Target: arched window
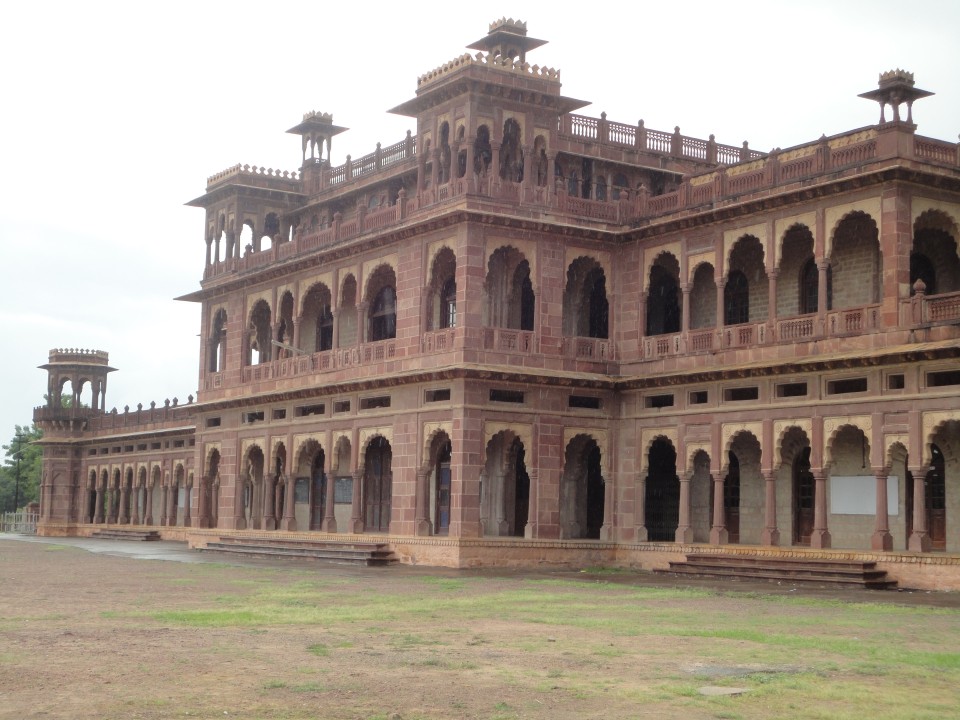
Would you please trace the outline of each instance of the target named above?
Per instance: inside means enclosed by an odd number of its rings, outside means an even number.
[[[527,266],[521,285],[520,302],[520,329],[524,331],[534,331],[535,302],[535,296],[529,274],[529,267]]]
[[[679,332],[681,327],[681,309],[679,299],[679,286],[678,279],[679,265],[672,256],[661,256],[651,268],[649,290],[647,304],[647,335],[669,334]]]
[[[725,324],[731,325],[749,322],[749,285],[746,275],[738,270],[734,270],[729,275],[724,291],[725,309]]]
[[[446,281],[441,290],[440,297],[441,308],[440,309],[440,328],[443,329],[456,327],[456,280],[452,277]]]
[[[523,165],[524,161],[521,143],[521,129],[519,123],[514,118],[509,118],[504,122],[503,133],[503,138],[500,151],[500,165],[499,172],[501,179],[513,182],[522,182],[524,169]]]
[[[374,342],[389,339],[396,337],[396,290],[391,286],[385,286],[377,294],[372,305],[370,315],[370,341]]]
[[[226,326],[227,316],[225,310],[221,309],[216,313],[210,335],[208,362],[208,372],[220,372],[224,369],[226,353],[225,354]]]
[[[818,311],[819,272],[815,259],[811,258],[803,265],[799,282],[800,292],[800,314],[814,313]],[[832,309],[832,268],[828,266],[827,271],[827,310]]]
[[[489,168],[492,158],[492,149],[489,130],[486,125],[481,125],[477,130],[476,139],[474,145],[474,172],[478,174],[485,175]]]

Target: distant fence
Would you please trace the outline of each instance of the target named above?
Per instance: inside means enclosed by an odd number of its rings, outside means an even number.
[[[11,512],[0,514],[0,532],[6,532],[20,534],[36,534],[36,529],[39,513],[35,513],[24,511],[18,512]]]

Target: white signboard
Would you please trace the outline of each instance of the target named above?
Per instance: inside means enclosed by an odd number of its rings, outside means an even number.
[[[834,514],[871,515],[876,515],[876,479],[872,476],[830,476],[830,512]],[[898,492],[898,478],[890,475],[887,479],[887,509],[888,515],[898,516],[899,501]]]

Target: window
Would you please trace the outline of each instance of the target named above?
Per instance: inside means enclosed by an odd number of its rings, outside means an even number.
[[[396,292],[392,286],[385,286],[377,293],[372,306],[370,317],[370,335],[369,340],[373,342],[396,338]]]
[[[220,427],[221,423],[221,417],[210,417],[212,418],[207,418],[205,424],[207,428],[211,428]]]
[[[242,418],[244,423],[253,423],[263,421],[265,417],[264,411],[252,411],[243,414]]]
[[[425,391],[424,400],[425,403],[441,402],[446,402],[450,400],[451,396],[451,392],[449,388],[443,388],[445,389],[427,390]]]
[[[863,392],[867,391],[867,378],[851,378],[841,380],[829,381],[827,384],[827,393],[831,395]]]
[[[325,405],[324,403],[295,407],[295,417],[304,417],[318,415],[323,415],[325,412]]]
[[[524,403],[524,393],[520,391],[500,389],[490,389],[489,396],[490,401],[496,402],[515,403],[520,404]]]
[[[927,387],[938,387],[960,385],[960,371],[940,371],[936,372],[931,372],[927,374]]]
[[[574,395],[570,395],[568,399],[568,407],[582,409],[592,409],[597,410],[601,409],[601,399],[598,397]]]
[[[692,391],[689,396],[689,405],[706,404],[708,401],[708,391],[702,390],[704,391]]]
[[[757,386],[748,387],[729,388],[724,391],[724,401],[729,401],[736,402],[740,401],[757,400],[759,396],[759,390]]]
[[[674,394],[663,394],[659,395],[649,396],[645,398],[645,407],[656,409],[667,407],[672,407],[674,404]]]
[[[185,441],[183,440],[175,440],[174,443],[174,448],[181,448],[185,446]]]
[[[351,411],[351,402],[348,400],[343,400],[339,401],[335,401],[333,411],[335,413],[345,413]]]
[[[780,398],[791,397],[803,397],[807,395],[808,389],[806,382],[796,382],[794,383],[790,383],[780,384],[776,386],[776,397]]]
[[[359,404],[360,410],[368,410],[380,408],[389,408],[391,405],[391,400],[390,396],[376,396],[378,397],[361,398]]]
[[[274,409],[272,412],[272,419],[277,420],[282,420],[286,418],[286,409]]]
[[[887,376],[887,390],[901,390],[905,388],[905,378],[904,374],[898,374],[892,374]]]
[[[455,279],[451,277],[444,284],[441,290],[440,328],[443,329],[456,327],[456,284]]]
[[[749,321],[749,285],[746,275],[738,270],[734,270],[729,275],[724,291],[725,309],[725,324],[730,325],[745,323]]]

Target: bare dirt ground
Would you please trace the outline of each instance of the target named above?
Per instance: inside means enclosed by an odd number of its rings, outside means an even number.
[[[577,718],[958,717],[960,702],[960,599],[956,594],[838,592],[762,585],[709,585],[622,573],[483,573],[401,567],[363,569],[303,562],[238,561],[205,555],[200,563],[148,560],[86,550],[71,541],[26,542],[0,537],[0,718],[419,718]],[[746,694],[713,698],[700,694],[703,687],[741,688]]]

